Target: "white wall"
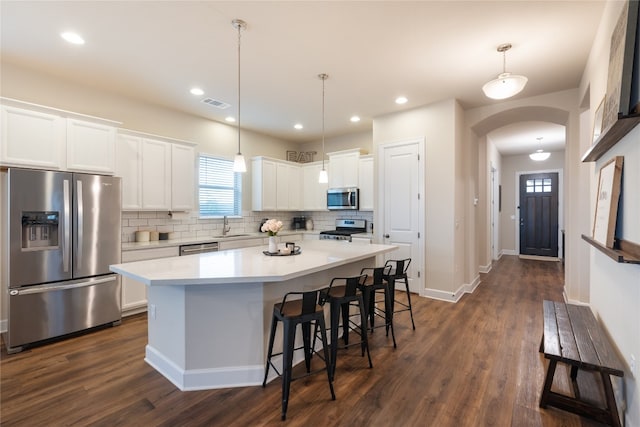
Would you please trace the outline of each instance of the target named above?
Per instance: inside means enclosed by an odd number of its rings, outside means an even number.
[[[636,363],[635,378],[627,367],[624,379],[624,394],[627,399],[628,408],[625,413],[626,426],[640,427],[640,383],[637,379],[640,375],[640,335],[640,265],[620,264],[614,261],[594,248],[590,248],[589,258],[583,260],[583,265],[590,265],[590,305],[604,327],[612,338],[619,353],[628,363],[631,355],[635,355]],[[591,194],[590,225],[593,221],[598,170],[603,164],[616,155],[624,156],[621,202],[618,219],[621,223],[618,237],[640,245],[640,196],[638,192],[640,185],[640,127],[636,127],[595,163],[595,167],[591,165],[584,165],[589,171],[590,179],[584,182],[579,191]],[[590,116],[593,117],[595,110],[603,98],[606,91],[610,41],[613,28],[625,3],[617,1],[608,1],[598,31],[581,84],[581,93],[589,93]],[[584,150],[591,142],[590,134],[586,134],[580,147]],[[570,297],[581,297],[575,294]]]
[[[373,154],[373,137],[372,130],[362,132],[354,133],[333,137],[325,137],[325,153],[351,149],[360,148],[368,154]],[[300,144],[298,151],[316,151],[317,153],[315,160],[322,160],[322,140]],[[325,161],[329,159],[326,157]]]
[[[374,151],[380,144],[414,138],[424,137],[426,146],[425,175],[426,208],[424,248],[425,288],[440,291],[454,294],[463,283],[456,283],[455,267],[454,262],[460,258],[456,255],[454,226],[456,218],[456,152],[456,115],[458,111],[457,102],[451,99],[437,103],[401,112],[375,118],[373,125],[373,139]]]

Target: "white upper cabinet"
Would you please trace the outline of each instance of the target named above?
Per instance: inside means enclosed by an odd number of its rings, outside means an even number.
[[[277,195],[276,191],[277,181],[276,161],[262,157],[252,158],[252,210],[257,211],[269,211],[276,210],[277,202]]]
[[[141,145],[142,137],[119,133],[117,137],[117,150],[116,175],[122,178],[122,210],[138,210],[142,209],[142,183],[141,164],[142,158]]]
[[[329,158],[329,167],[328,171],[329,177],[329,188],[358,187],[358,174],[359,160],[361,149],[353,149],[338,152],[328,153],[327,154]]]
[[[154,210],[171,210],[171,146],[165,142],[146,138],[142,138],[142,161],[141,165],[142,187],[142,208]]]
[[[174,143],[165,141],[155,137],[130,131],[118,132],[117,143],[117,175],[122,177],[122,210],[131,210],[189,211],[195,208],[195,151],[192,145]]]
[[[360,156],[358,172],[359,177],[358,181],[359,195],[359,209],[366,211],[374,211],[374,162],[373,155]]]
[[[316,211],[327,210],[326,195],[327,193],[328,183],[319,183],[318,181],[320,172],[322,169],[322,162],[315,162],[313,163],[305,164],[302,166],[303,176],[303,210],[309,210]],[[328,166],[328,162],[325,162],[325,170]]]
[[[113,174],[115,170],[115,149],[116,129],[112,126],[72,119],[67,119],[67,170],[85,172],[95,172],[107,174]]]
[[[4,98],[2,98],[2,126],[0,156],[0,164],[8,166],[19,166],[46,169],[108,174],[113,174],[115,170],[115,139],[117,122]]]
[[[290,162],[262,157],[256,157],[252,159],[252,210],[256,211],[291,210],[302,210],[302,168],[297,164]]]
[[[195,206],[196,181],[195,172],[195,151],[192,146],[173,144],[171,146],[171,169],[172,173],[171,184],[171,206],[173,211],[187,211],[192,210]]]
[[[51,169],[63,169],[62,157],[65,140],[65,119],[57,115],[7,106],[2,105],[2,133],[1,140],[0,161],[5,165],[27,166]]]

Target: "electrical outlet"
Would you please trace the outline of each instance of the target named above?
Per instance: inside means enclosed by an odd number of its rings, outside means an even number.
[[[629,364],[632,377],[636,378],[636,362],[635,357],[632,353],[630,356]]]
[[[154,304],[150,304],[149,307],[149,314],[153,320],[154,319],[156,318],[156,306]]]

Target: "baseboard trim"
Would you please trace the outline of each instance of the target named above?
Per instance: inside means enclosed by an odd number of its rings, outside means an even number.
[[[264,373],[264,366],[251,365],[229,369],[225,368],[205,369],[190,369],[185,370],[166,358],[154,348],[147,344],[146,349],[145,361],[160,373],[178,388],[182,391],[189,391],[235,387],[242,387],[260,385],[262,384]]]
[[[6,333],[8,329],[8,323],[7,319],[3,319],[5,320],[0,320],[0,333]]]
[[[520,254],[519,257],[521,259],[533,260],[544,261],[548,261],[557,262],[561,261],[561,259],[557,257],[538,256],[532,255],[524,255]]]
[[[479,273],[488,273],[490,272],[492,267],[492,263],[488,264],[490,265],[482,266],[480,266],[478,267]]]
[[[514,250],[503,249],[500,253],[502,255],[517,255],[516,251]]]

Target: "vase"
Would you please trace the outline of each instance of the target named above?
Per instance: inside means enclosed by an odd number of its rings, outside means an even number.
[[[269,245],[268,249],[269,253],[277,253],[278,251],[276,240],[276,237],[274,236],[269,236],[268,245]]]

